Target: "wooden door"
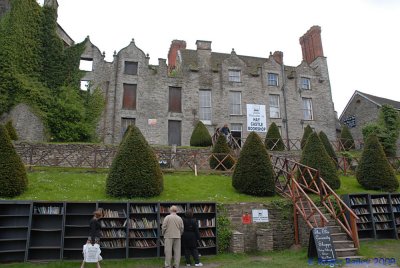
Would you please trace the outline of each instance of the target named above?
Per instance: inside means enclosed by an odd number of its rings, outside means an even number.
[[[169,120],[168,123],[168,144],[171,145],[176,144],[174,145],[181,146],[181,121],[177,121]]]

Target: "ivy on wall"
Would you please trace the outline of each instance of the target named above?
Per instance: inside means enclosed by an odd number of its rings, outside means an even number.
[[[0,114],[7,112],[15,105],[22,102],[30,105],[42,118],[48,130],[50,140],[57,141],[93,141],[95,137],[95,130],[97,121],[104,107],[104,98],[99,90],[94,90],[92,94],[80,90],[80,81],[84,74],[79,68],[80,57],[84,50],[86,41],[65,49],[62,41],[56,33],[57,25],[56,9],[46,6],[40,7],[35,0],[11,0],[11,10],[0,19]]]

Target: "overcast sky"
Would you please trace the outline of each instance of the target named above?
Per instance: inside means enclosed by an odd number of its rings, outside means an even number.
[[[400,101],[399,65],[400,61],[400,0],[217,0],[169,0],[59,0],[58,22],[76,42],[81,42],[88,34],[92,42],[102,51],[106,51],[106,59],[111,61],[114,50],[118,51],[127,46],[133,37],[137,46],[150,55],[150,63],[157,64],[159,58],[166,58],[171,41],[175,39],[186,40],[188,49],[195,49],[196,40],[212,40],[212,50],[215,52],[230,53],[233,47],[238,55],[268,57],[270,51],[281,50],[284,54],[284,65],[296,66],[301,63],[302,57],[299,39],[312,25],[319,25],[322,29],[323,54],[327,57],[334,104],[339,116],[355,90]]]

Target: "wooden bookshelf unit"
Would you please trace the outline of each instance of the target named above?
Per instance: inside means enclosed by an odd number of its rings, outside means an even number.
[[[11,262],[36,261],[71,260],[82,260],[82,248],[88,239],[89,231],[89,223],[94,211],[99,208],[103,209],[104,216],[100,221],[102,228],[101,247],[103,259],[147,258],[164,256],[164,246],[161,231],[162,220],[168,215],[170,206],[175,204],[178,208],[178,215],[183,217],[186,210],[191,207],[194,212],[194,216],[198,222],[201,239],[199,246],[199,250],[202,255],[212,255],[217,253],[216,204],[199,202],[195,203],[151,203],[129,202],[58,202],[24,201],[0,201],[0,263]]]

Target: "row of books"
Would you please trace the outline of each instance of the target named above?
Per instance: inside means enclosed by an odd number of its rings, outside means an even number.
[[[141,220],[139,219],[129,219],[128,224],[129,228],[157,228],[157,222],[154,218],[154,220],[150,220],[146,218],[142,218]]]
[[[201,239],[200,241],[196,241],[198,242],[198,246],[201,248],[202,247],[214,247],[216,246],[215,241],[211,239],[206,239],[208,240]]]
[[[120,238],[124,238],[126,237],[126,233],[125,230],[121,229],[111,229],[107,230],[103,230],[101,231],[102,235],[102,237],[108,238],[112,238],[116,237]]]
[[[156,213],[157,211],[157,210],[156,206],[152,205],[145,206],[141,206],[135,205],[130,207],[130,212],[133,213]]]
[[[362,208],[353,208],[354,212],[358,215],[365,214],[369,214],[369,213],[368,209],[364,208],[360,207]]]
[[[400,224],[400,217],[397,217],[395,220],[396,224]]]
[[[400,212],[400,205],[395,205],[397,206],[393,206],[393,212]]]
[[[34,214],[63,214],[64,208],[59,206],[45,206],[37,207],[39,206],[34,206]]]
[[[365,223],[370,222],[370,219],[366,216],[359,216],[359,219],[356,221],[359,223]]]
[[[211,218],[213,219],[204,219],[198,220],[198,226],[201,227],[214,227],[215,225],[215,218]]]
[[[392,204],[400,204],[400,197],[392,197]]]
[[[378,214],[374,215],[374,220],[377,221],[382,221],[380,222],[385,221],[391,221],[391,219],[389,219],[388,215],[384,214]]]
[[[368,224],[362,223],[358,225],[358,229],[361,230],[366,230],[371,229],[371,226]]]
[[[145,239],[141,240],[130,240],[129,242],[129,246],[132,247],[148,248],[151,247],[157,247],[157,243],[155,239]]]
[[[215,235],[212,229],[201,229],[203,230],[199,230],[200,236],[203,237],[214,237]]]
[[[126,247],[126,240],[122,239],[116,239],[112,240],[104,240],[100,241],[100,245],[101,247],[110,248],[122,247]]]
[[[157,237],[157,233],[156,230],[134,230],[129,232],[129,237],[132,238],[153,238]]]
[[[215,211],[215,207],[212,205],[202,205],[204,206],[198,205],[196,205],[191,207],[194,213],[214,213]]]
[[[125,210],[120,211],[116,211],[108,209],[104,209],[106,210],[103,210],[103,217],[106,218],[126,218],[126,214]]]
[[[362,205],[367,204],[367,200],[366,197],[352,197],[350,201],[351,205]]]
[[[377,207],[373,207],[372,210],[374,213],[389,213],[388,208],[385,206],[379,206]]]
[[[111,227],[124,227],[126,226],[126,222],[127,221],[123,222],[120,220],[106,220],[102,219],[100,222],[102,228],[106,227],[110,228]]]
[[[371,198],[371,203],[374,204],[388,204],[388,199],[384,197],[380,197],[382,198]]]
[[[177,213],[184,213],[186,210],[186,205],[185,207],[181,205],[175,205],[177,208]],[[163,213],[169,213],[170,211],[169,212],[170,207],[166,206],[160,206],[160,212]]]
[[[389,223],[377,223],[375,224],[376,230],[383,230],[390,229],[391,227]]]

